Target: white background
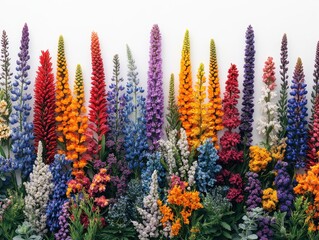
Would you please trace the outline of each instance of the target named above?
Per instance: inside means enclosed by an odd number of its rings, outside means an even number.
[[[162,34],[162,49],[165,97],[167,100],[169,76],[174,72],[177,80],[179,71],[181,50],[184,34],[187,28],[190,32],[192,68],[194,82],[198,65],[203,61],[207,73],[209,60],[209,39],[214,38],[217,49],[220,81],[223,93],[228,69],[231,63],[237,64],[240,76],[239,81],[242,86],[245,39],[245,30],[250,23],[253,27],[255,32],[256,63],[255,86],[255,100],[256,108],[254,125],[260,114],[257,103],[262,83],[262,70],[264,63],[268,56],[273,56],[277,67],[277,76],[279,80],[278,70],[280,54],[280,45],[283,33],[287,33],[288,37],[289,58],[290,62],[289,73],[290,81],[297,57],[302,57],[308,89],[311,89],[316,44],[319,39],[319,1],[313,0],[270,0],[266,1],[248,0],[208,0],[204,1],[186,0],[135,0],[121,0],[105,1],[89,0],[85,1],[57,0],[53,1],[43,0],[30,0],[26,1],[10,0],[0,2],[0,29],[5,29],[9,37],[13,71],[15,67],[15,62],[19,48],[22,28],[25,22],[29,24],[30,36],[31,71],[30,76],[33,87],[40,51],[49,49],[51,54],[55,73],[58,37],[61,33],[64,37],[65,43],[65,49],[71,82],[73,81],[76,64],[81,63],[84,72],[87,101],[89,92],[91,68],[90,47],[91,32],[95,30],[99,34],[107,81],[109,85],[112,72],[112,57],[118,53],[120,57],[122,76],[126,77],[127,67],[126,50],[125,45],[129,44],[136,60],[142,83],[146,89],[148,64],[149,40],[150,31],[153,24],[158,24]],[[255,131],[254,135],[255,143],[260,140]]]

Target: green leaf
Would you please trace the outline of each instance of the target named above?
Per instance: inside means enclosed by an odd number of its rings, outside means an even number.
[[[6,157],[6,155],[2,147],[0,145],[0,155],[4,157],[5,159]]]
[[[222,234],[225,238],[230,239],[232,239],[232,237],[230,233],[223,231]]]
[[[253,240],[258,239],[258,236],[256,234],[252,234],[248,236],[247,239],[249,239]]]
[[[229,224],[225,222],[220,222],[220,225],[225,229],[229,231],[231,231],[231,228]]]

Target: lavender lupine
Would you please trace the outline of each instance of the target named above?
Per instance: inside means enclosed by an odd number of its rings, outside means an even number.
[[[146,102],[146,109],[147,131],[147,137],[149,141],[149,148],[152,152],[158,148],[158,142],[162,135],[162,130],[164,119],[164,100],[162,76],[162,69],[161,46],[161,36],[160,31],[158,25],[154,25],[151,32],[151,37],[150,44],[151,42],[150,51],[150,55],[148,77],[147,97]]]
[[[253,128],[252,126],[253,122],[254,104],[254,74],[255,58],[254,35],[254,31],[252,26],[248,26],[246,33],[246,39],[245,58],[244,70],[243,93],[243,98],[241,119],[241,123],[239,127],[240,131],[241,138],[241,142],[243,146],[244,154],[244,158],[248,163],[249,153],[249,148],[252,143],[252,132]]]
[[[249,193],[246,201],[247,210],[251,210],[257,207],[261,207],[262,200],[261,195],[262,197],[262,192],[261,183],[258,178],[258,173],[248,172],[247,175],[248,182],[245,188],[245,192]]]
[[[128,81],[126,87],[126,92],[125,96],[126,100],[126,104],[124,110],[124,119],[125,123],[123,127],[124,135],[125,158],[129,165],[130,169],[134,170],[135,174],[138,175],[145,166],[146,155],[148,148],[146,132],[146,112],[145,99],[143,95],[144,89],[139,85],[139,81],[137,68],[130,49],[127,45],[128,69]]]
[[[59,218],[59,230],[55,235],[55,239],[58,240],[72,240],[70,236],[69,224],[68,221],[70,217],[69,210],[68,212],[69,206],[69,201],[67,201],[63,204]]]
[[[290,213],[290,211],[293,204],[294,197],[293,192],[293,188],[291,178],[287,170],[288,163],[283,161],[278,161],[276,165],[275,166],[276,171],[277,169],[277,174],[275,178],[274,184],[275,184],[277,190],[277,194],[279,210],[282,212],[287,212],[288,216]]]
[[[24,178],[27,178],[32,170],[33,163],[35,159],[35,153],[34,146],[32,142],[34,138],[33,133],[33,125],[32,121],[27,121],[31,111],[31,107],[28,102],[32,99],[31,93],[27,93],[28,87],[31,82],[28,78],[28,70],[31,68],[28,64],[28,60],[30,59],[29,52],[29,33],[27,24],[25,24],[22,31],[22,36],[20,50],[18,56],[15,79],[13,83],[11,100],[12,100],[12,113],[10,117],[10,121],[12,132],[12,150],[18,169],[20,169]]]

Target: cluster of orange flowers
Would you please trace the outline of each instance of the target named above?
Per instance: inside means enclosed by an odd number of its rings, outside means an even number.
[[[266,188],[268,189],[263,190],[262,203],[263,209],[270,212],[275,210],[278,202],[277,191],[271,188]]]
[[[185,130],[188,138],[190,136],[192,125],[190,121],[193,115],[192,110],[192,104],[194,100],[193,96],[192,77],[191,69],[190,52],[190,45],[189,34],[188,29],[185,34],[182,52],[181,67],[179,77],[179,88],[178,103],[180,118],[182,126]]]
[[[266,169],[267,165],[272,161],[272,158],[270,152],[265,149],[258,146],[251,146],[249,156],[250,156],[249,167],[250,171],[253,172],[258,173],[263,170]]]
[[[190,120],[193,126],[191,130],[190,137],[190,145],[196,148],[201,144],[208,138],[213,138],[213,129],[211,128],[212,116],[210,107],[212,103],[205,103],[206,95],[206,88],[204,85],[206,81],[204,69],[204,65],[200,64],[198,71],[197,78],[198,80],[195,86],[194,96],[194,100],[191,105],[192,107],[193,116]]]
[[[315,164],[317,165],[312,166],[306,173],[297,175],[296,179],[298,183],[294,190],[295,193],[301,195],[307,195],[311,197],[309,198],[314,200],[313,201],[310,205],[308,212],[311,216],[311,218],[309,222],[309,230],[314,231],[319,230],[319,223],[318,225],[319,217],[319,187],[318,189],[319,183],[319,164]]]
[[[187,191],[186,188],[188,186],[187,182],[182,182],[182,184],[177,184],[173,185],[169,192],[167,199],[167,204],[163,204],[162,200],[158,200],[159,209],[163,216],[161,222],[164,228],[167,226],[171,226],[171,231],[170,233],[172,237],[179,235],[181,229],[183,225],[189,225],[190,223],[189,219],[194,211],[198,209],[203,208],[203,206],[200,202],[199,191]]]
[[[210,108],[210,112],[212,113],[212,124],[211,128],[212,134],[212,140],[214,143],[217,150],[219,149],[218,142],[217,132],[223,129],[222,118],[224,114],[222,108],[222,100],[220,96],[220,86],[218,74],[218,69],[215,44],[213,38],[210,43],[210,61],[209,76],[208,95],[209,101],[211,104]]]

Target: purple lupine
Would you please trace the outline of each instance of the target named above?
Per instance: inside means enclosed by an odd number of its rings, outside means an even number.
[[[239,127],[240,130],[241,140],[244,150],[244,156],[246,160],[249,156],[248,155],[249,146],[250,148],[252,141],[252,132],[253,128],[252,126],[253,122],[254,104],[254,65],[255,59],[254,36],[254,31],[251,25],[247,28],[246,35],[246,40],[244,72],[243,91],[243,98],[241,118],[241,123]]]
[[[277,174],[274,181],[277,191],[278,203],[279,209],[281,212],[285,212],[289,215],[293,202],[294,198],[293,192],[293,188],[291,178],[287,170],[288,163],[283,161],[278,161],[276,165],[275,166],[276,171],[277,169]]]
[[[268,240],[273,239],[273,237],[274,233],[271,227],[275,222],[275,218],[273,218],[269,216],[265,215],[267,216],[263,216],[258,219],[258,228],[259,230],[257,232],[258,239],[263,240]]]
[[[258,179],[258,175],[257,173],[249,172],[247,174],[248,182],[245,188],[245,190],[248,194],[248,196],[246,202],[247,210],[252,210],[252,209],[257,207],[261,207],[262,198],[261,200],[262,192],[261,183]]]
[[[55,235],[55,239],[58,240],[72,240],[70,236],[69,226],[68,219],[70,218],[70,214],[68,210],[69,208],[69,201],[68,201],[64,203],[62,207],[61,214],[59,217],[59,225],[60,229],[59,230]]]
[[[156,150],[158,146],[158,142],[162,135],[162,128],[164,120],[164,101],[162,75],[162,69],[161,46],[161,36],[160,31],[158,25],[154,25],[151,32],[150,49],[150,55],[148,77],[147,95],[146,104],[146,110],[147,132],[147,137],[149,141],[149,149],[152,151]]]

